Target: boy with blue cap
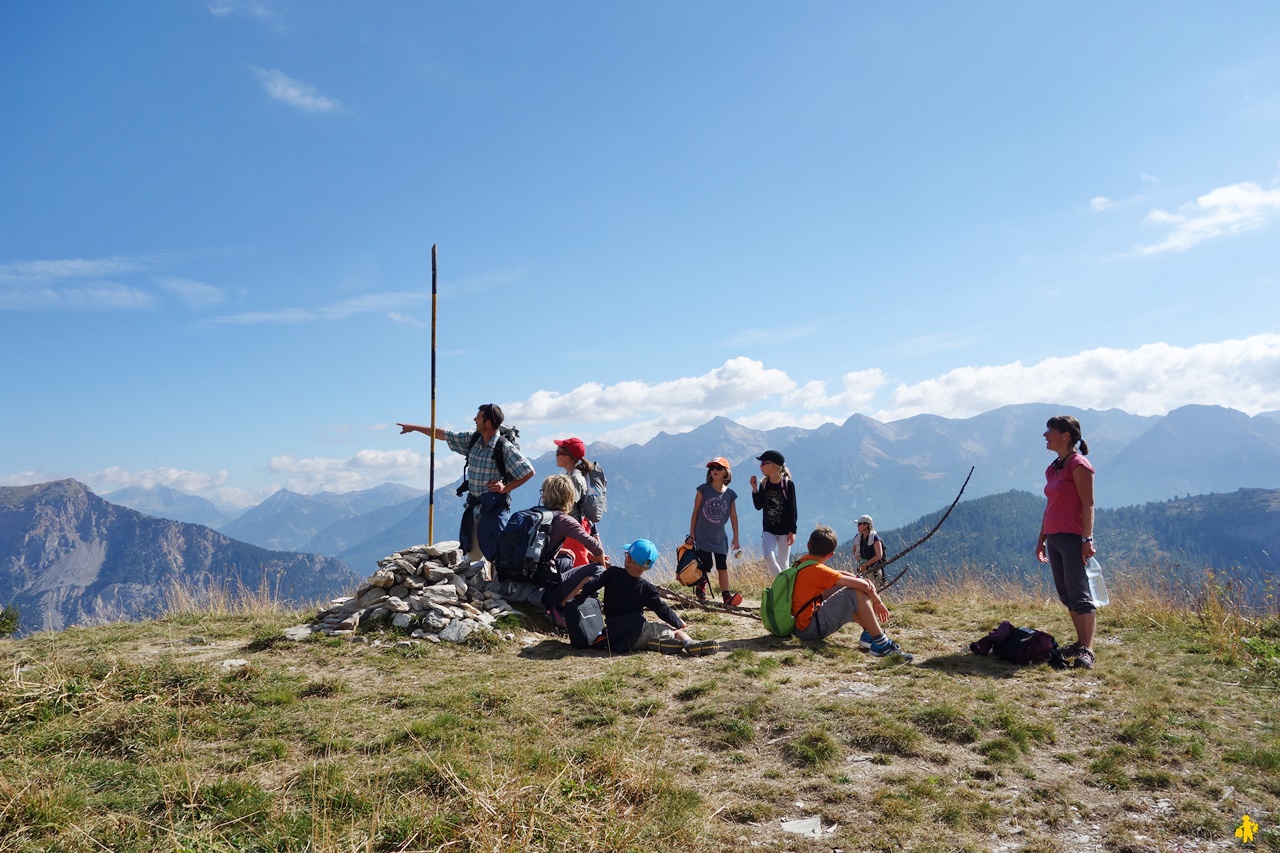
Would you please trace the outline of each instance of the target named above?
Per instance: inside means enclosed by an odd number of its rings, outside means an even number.
[[[719,650],[716,640],[696,641],[685,631],[686,625],[675,610],[662,600],[656,587],[642,576],[658,561],[658,548],[648,539],[638,539],[626,545],[624,566],[614,565],[588,579],[567,598],[572,599],[579,593],[591,595],[604,588],[603,609],[609,648],[616,652],[647,650],[668,654],[709,655]],[[645,610],[652,610],[663,622],[650,621],[645,618]]]

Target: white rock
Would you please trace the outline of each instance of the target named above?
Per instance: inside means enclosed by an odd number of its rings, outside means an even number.
[[[239,669],[249,665],[249,661],[246,659],[228,659],[220,662],[219,666],[227,670]]]
[[[386,589],[395,585],[395,573],[388,569],[380,569],[369,577],[368,581],[371,586]]]

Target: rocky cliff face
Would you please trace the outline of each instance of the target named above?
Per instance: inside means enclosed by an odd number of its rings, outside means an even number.
[[[258,591],[264,585],[279,599],[302,603],[329,597],[351,587],[360,578],[339,561],[317,555],[269,551],[231,539],[206,527],[150,517],[101,499],[74,479],[0,490],[0,603],[17,606],[23,631],[58,630],[71,625],[141,618],[156,614],[169,585],[177,583],[195,587],[210,585]]]

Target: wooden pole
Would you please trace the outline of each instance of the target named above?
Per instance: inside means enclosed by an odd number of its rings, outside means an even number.
[[[435,474],[436,384],[437,348],[437,299],[438,295],[437,272],[437,245],[433,244],[431,252],[432,284],[431,319],[431,372],[430,387],[431,419],[429,489],[428,526],[428,543],[434,544],[434,508]]]

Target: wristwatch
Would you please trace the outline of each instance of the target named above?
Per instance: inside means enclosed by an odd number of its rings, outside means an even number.
[[[1094,539],[1092,536],[1082,537],[1081,539],[1082,543],[1087,542],[1091,543],[1095,540]]]

